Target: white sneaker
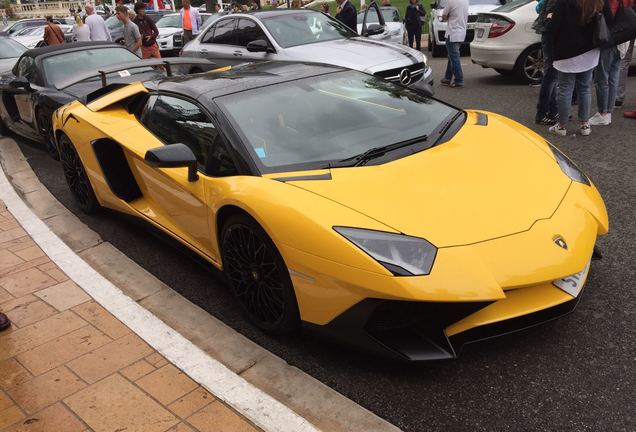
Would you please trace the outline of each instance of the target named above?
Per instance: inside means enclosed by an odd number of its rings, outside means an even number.
[[[549,128],[549,132],[555,135],[562,136],[566,136],[567,134],[567,130],[565,127],[561,127],[558,123]]]
[[[585,123],[580,125],[580,135],[584,136],[588,136],[591,134],[591,130],[590,123]]]
[[[592,125],[610,125],[611,123],[611,113],[602,114],[598,112],[592,116],[589,120],[589,124]]]

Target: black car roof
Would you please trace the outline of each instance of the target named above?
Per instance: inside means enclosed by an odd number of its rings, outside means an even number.
[[[213,99],[217,97],[252,89],[304,78],[342,71],[347,69],[331,65],[308,63],[286,62],[269,61],[243,65],[226,71],[202,73],[193,75],[173,77],[154,82],[146,82],[145,86],[150,89],[183,94],[196,99],[202,98],[207,99]]]
[[[107,46],[118,47],[122,47],[121,45],[110,42],[73,42],[75,43],[55,45],[38,48],[31,49],[26,51],[24,55],[28,55],[33,57],[37,57],[43,55],[56,52],[70,52],[75,51],[79,49],[82,50],[88,48],[97,48]]]

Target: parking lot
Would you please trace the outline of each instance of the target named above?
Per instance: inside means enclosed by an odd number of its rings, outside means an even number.
[[[310,335],[277,339],[265,335],[244,320],[219,275],[198,266],[190,259],[144,230],[107,212],[92,217],[81,213],[68,190],[60,167],[37,145],[14,136],[40,179],[58,199],[94,230],[164,282],[201,307],[267,349],[406,431],[526,431],[632,431],[636,429],[636,382],[634,373],[636,333],[636,301],[632,292],[636,286],[635,243],[636,162],[636,121],[624,119],[620,109],[614,114],[614,124],[608,127],[595,127],[590,137],[571,136],[560,138],[548,136],[546,127],[533,125],[538,88],[518,84],[512,79],[471,64],[469,57],[463,57],[466,88],[452,89],[436,86],[436,96],[460,107],[481,109],[503,114],[529,126],[558,146],[576,162],[597,185],[605,200],[610,218],[610,234],[597,243],[605,258],[594,262],[581,302],[571,315],[519,334],[472,346],[458,360],[408,365],[387,362]],[[636,76],[628,80],[627,110],[636,108]],[[431,59],[435,83],[439,82],[445,67],[445,59]],[[444,188],[434,184],[420,187]]]

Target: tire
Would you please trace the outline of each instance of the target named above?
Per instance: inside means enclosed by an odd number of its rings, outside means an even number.
[[[439,45],[435,42],[435,38],[433,38],[432,51],[432,57],[444,57],[447,55],[445,46],[441,46]]]
[[[494,70],[498,73],[504,76],[510,76],[514,74],[514,70],[499,69],[495,68]]]
[[[80,158],[74,146],[70,140],[66,135],[62,134],[59,139],[60,160],[68,186],[76,201],[83,212],[91,214],[96,212],[101,209]]]
[[[47,151],[50,157],[55,160],[59,160],[59,153],[54,140],[51,129],[51,123],[49,119],[44,115],[42,110],[38,108],[36,111],[36,118],[38,130],[41,140]]]
[[[540,81],[543,75],[543,55],[540,45],[535,45],[526,49],[518,58],[515,66],[514,73],[518,80],[524,83],[528,83]]]
[[[242,311],[249,321],[267,333],[278,335],[294,333],[300,329],[300,317],[295,294],[288,269],[273,242],[259,224],[247,215],[237,214],[230,217],[221,229],[221,253],[224,271]]]

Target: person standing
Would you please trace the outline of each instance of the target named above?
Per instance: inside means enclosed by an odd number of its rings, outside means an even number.
[[[94,5],[91,3],[86,3],[85,7],[86,15],[85,20],[85,24],[89,27],[90,33],[90,41],[112,41],[112,38],[103,18],[96,14],[95,13]]]
[[[190,5],[190,0],[183,0],[183,7],[180,11],[181,18],[182,22],[183,32],[183,44],[184,46],[198,34],[200,30],[201,24],[201,18],[198,10]]]
[[[622,107],[625,99],[626,91],[626,84],[628,72],[633,56],[634,47],[635,43],[635,39],[632,39],[629,43],[627,50],[624,56],[621,60],[619,74],[619,79],[616,100],[613,107]],[[634,4],[636,7],[636,2]]]
[[[554,47],[554,67],[558,72],[558,90],[557,99],[559,115],[559,122],[549,128],[550,133],[561,136],[567,136],[567,126],[572,104],[572,95],[576,84],[578,96],[578,111],[579,129],[582,136],[590,135],[591,129],[589,121],[592,98],[591,94],[592,74],[598,64],[600,52],[598,48],[594,48],[595,17],[603,8],[603,0],[558,0],[554,6],[554,10],[545,16],[550,21],[548,25],[552,32]]]
[[[123,30],[125,46],[132,52],[140,57],[142,56],[141,48],[142,44],[142,38],[139,29],[135,23],[130,20],[128,13],[128,9],[126,6],[120,5],[115,8],[117,17],[123,24]]]
[[[425,10],[418,0],[409,0],[409,3],[406,9],[404,21],[408,36],[408,43],[410,48],[413,48],[413,42],[415,39],[415,46],[418,51],[421,50],[422,19],[425,17]]]
[[[464,84],[463,79],[463,72],[461,68],[460,52],[460,48],[466,37],[469,4],[467,0],[449,0],[442,14],[442,20],[448,22],[446,37],[446,44],[448,59],[445,77],[440,81],[442,85],[450,86],[452,88],[463,88]]]
[[[538,17],[533,24],[533,27],[537,33],[541,34],[541,40],[544,64],[543,74],[535,118],[535,123],[537,124],[550,126],[556,124],[558,117],[558,108],[556,98],[556,88],[558,77],[558,73],[553,66],[553,37],[546,23],[546,15],[551,12],[557,0],[540,0],[537,6]]]
[[[59,25],[55,24],[53,20],[52,16],[46,16],[46,25],[44,29],[44,33],[43,40],[48,46],[57,45],[61,44],[65,42],[64,35]]]
[[[350,1],[346,0],[335,0],[338,5],[336,12],[335,18],[348,27],[354,32],[357,33],[357,12],[354,5]]]
[[[73,26],[73,42],[79,42],[90,41],[90,29],[82,20],[78,13],[75,17],[75,23]]]
[[[596,87],[596,91],[598,112],[591,117],[589,121],[591,125],[611,125],[611,115],[616,99],[618,89],[621,58],[617,46],[601,47],[599,62],[596,68],[594,76]],[[631,8],[633,4],[633,0],[604,0],[603,13],[608,27],[612,25],[619,7]]]
[[[320,11],[324,14],[328,16],[332,16],[330,14],[330,8],[328,3],[326,2],[324,2],[320,4]]]
[[[151,58],[161,58],[160,51],[156,39],[159,34],[158,30],[153,20],[146,16],[145,4],[141,2],[137,2],[134,7],[136,13],[136,17],[133,21],[137,26],[141,35],[142,39],[141,51],[143,59]]]
[[[8,24],[8,17],[5,11],[3,9],[2,16],[3,27],[6,28]]]

